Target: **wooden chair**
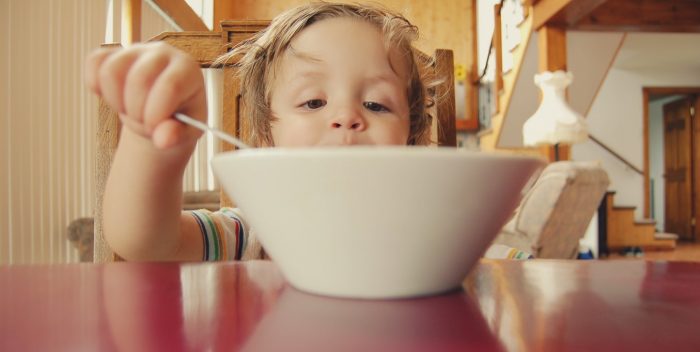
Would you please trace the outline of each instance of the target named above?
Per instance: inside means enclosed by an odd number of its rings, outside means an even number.
[[[223,21],[221,32],[167,32],[154,37],[149,41],[163,41],[190,54],[198,61],[202,68],[207,68],[229,48],[250,37],[267,26],[269,21]],[[109,170],[118,141],[120,125],[117,113],[100,100],[97,139],[96,164],[96,192],[94,254],[94,262],[104,262],[118,260],[104,239],[102,227],[102,205],[103,195]],[[434,55],[434,64],[435,74],[439,77],[444,77],[444,81],[435,88],[434,96],[441,97],[435,106],[431,107],[431,112],[435,119],[433,126],[433,139],[437,141],[439,146],[456,146],[454,82],[454,73],[453,54],[451,50],[437,49]],[[239,115],[240,86],[234,74],[232,63],[223,68],[223,93],[222,122],[223,130],[234,135],[244,134],[248,127]],[[232,203],[222,192],[220,205],[229,207]],[[232,150],[232,146],[222,142],[221,151]]]

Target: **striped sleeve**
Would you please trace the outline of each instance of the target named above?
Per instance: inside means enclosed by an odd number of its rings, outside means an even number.
[[[247,230],[240,213],[237,209],[229,208],[223,208],[215,212],[212,212],[205,209],[197,210],[190,212],[198,224],[202,234],[203,248],[203,261],[214,261],[237,260],[241,259],[247,243]]]
[[[487,250],[484,257],[490,259],[513,259],[517,260],[534,259],[534,256],[526,252],[505,245],[499,244],[492,244]]]

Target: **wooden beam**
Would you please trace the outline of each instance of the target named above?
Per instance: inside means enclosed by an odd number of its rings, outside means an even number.
[[[496,109],[495,113],[498,113],[500,109],[500,94],[504,85],[503,80],[502,57],[502,52],[503,48],[502,41],[501,8],[501,4],[496,4],[494,7],[494,19],[493,42],[493,47],[495,51],[495,93]]]
[[[566,32],[565,28],[552,26],[544,26],[538,32],[539,66],[539,72],[562,70],[567,71]]]
[[[437,113],[437,117],[441,119],[438,123],[438,136],[443,137],[438,139],[441,143],[438,146],[457,147],[456,136],[455,100],[454,87],[454,59],[452,50],[437,49],[435,52],[435,73],[436,77],[444,77],[444,82],[436,87],[436,96],[443,100],[441,104],[436,104]]]
[[[700,32],[700,1],[694,0],[615,0],[608,1],[588,14],[582,16],[574,22],[568,24],[570,28],[580,30],[603,31],[628,31],[675,32]]]
[[[141,41],[141,0],[122,0],[121,19],[121,34],[120,38],[123,45],[127,45]]]
[[[206,31],[210,30],[203,21],[186,2],[185,0],[152,0],[155,5],[156,5],[166,14],[184,31]]]
[[[565,7],[558,18],[554,19],[554,23],[551,20],[549,24],[565,24],[569,26],[573,26],[583,18],[589,15],[599,8],[599,7],[604,4],[609,0],[575,0]]]
[[[675,32],[700,32],[700,1],[694,0],[540,0],[533,5],[533,26],[535,30],[547,25],[557,25],[570,29],[594,31],[624,31]]]
[[[467,75],[465,98],[466,106],[463,125],[455,127],[459,130],[463,130],[478,131],[479,127],[479,113],[478,109],[479,95],[479,85],[474,83],[479,78],[478,55],[477,15],[477,0],[471,0],[471,10],[470,37],[472,45],[471,49],[472,53],[471,57],[472,63],[471,67]],[[459,125],[461,119],[457,119],[457,124]]]
[[[572,0],[541,0],[534,4],[533,13],[533,30],[537,30],[541,27],[548,23],[550,19],[556,16],[572,2]]]
[[[534,28],[536,30],[545,25],[573,26],[586,16],[593,12],[609,0],[544,0],[537,3],[534,8],[535,18]]]

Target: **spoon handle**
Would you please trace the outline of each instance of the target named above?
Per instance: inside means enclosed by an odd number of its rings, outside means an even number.
[[[177,120],[183,123],[187,124],[203,131],[212,133],[215,136],[241,149],[246,149],[251,147],[249,146],[237,138],[229,134],[217,129],[211,127],[182,113],[175,113],[174,116]]]

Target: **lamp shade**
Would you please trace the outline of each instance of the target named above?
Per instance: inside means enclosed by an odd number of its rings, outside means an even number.
[[[523,142],[525,146],[534,146],[547,144],[551,145],[558,144],[572,144],[586,141],[588,137],[586,121],[567,104],[565,97],[565,89],[573,81],[573,75],[569,72],[559,71],[551,72],[548,71],[535,75],[534,82],[542,90],[542,101],[536,112],[523,124]]]

